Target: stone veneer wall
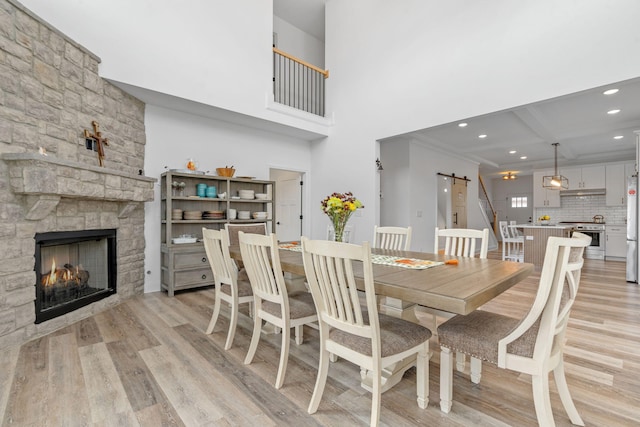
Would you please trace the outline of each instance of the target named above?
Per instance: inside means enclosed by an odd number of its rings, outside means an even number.
[[[13,0],[0,0],[0,154],[0,321],[0,348],[25,342],[82,319],[143,291],[144,279],[144,202],[153,199],[153,179],[142,176],[145,147],[144,104],[98,76],[99,58],[59,32]],[[35,325],[35,276],[34,268],[35,234],[41,232],[117,228],[118,290],[117,294],[63,316]],[[92,120],[98,121],[103,136],[108,138],[104,168],[99,167],[96,153],[85,148],[83,129],[91,129]],[[45,147],[48,157],[38,155],[38,147]]]

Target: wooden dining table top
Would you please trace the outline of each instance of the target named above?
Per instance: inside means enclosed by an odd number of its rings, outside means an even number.
[[[528,276],[535,269],[533,264],[497,260],[449,256],[419,252],[373,249],[371,253],[423,260],[442,261],[457,259],[458,265],[444,264],[425,269],[412,269],[396,266],[373,264],[374,281],[376,294],[399,299],[435,309],[457,314],[468,314],[513,286]],[[305,275],[301,252],[284,249],[279,249],[279,255],[283,271],[299,275]],[[362,279],[362,263],[354,263],[355,279]],[[230,246],[231,258],[241,259],[239,246]],[[358,280],[358,288],[364,290],[363,282]]]

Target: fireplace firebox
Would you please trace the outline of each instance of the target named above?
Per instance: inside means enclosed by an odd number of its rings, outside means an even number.
[[[35,309],[36,313],[36,324],[65,314],[116,293],[116,230],[112,229],[38,233],[35,237],[36,245],[35,255],[36,287]]]

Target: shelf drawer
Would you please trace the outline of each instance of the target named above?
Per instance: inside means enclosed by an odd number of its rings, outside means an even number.
[[[173,254],[173,268],[177,270],[180,269],[184,269],[196,267],[204,267],[209,268],[209,263],[204,250],[193,252],[178,252]],[[169,252],[162,255],[165,258],[163,264],[167,266],[170,265],[169,258]]]
[[[214,283],[213,274],[210,267],[197,269],[174,271],[173,274],[173,281],[175,289],[177,290],[183,287],[192,287],[192,285],[205,285]],[[170,278],[165,276],[171,274],[168,270],[163,270],[163,277],[162,281],[167,284],[171,282]]]

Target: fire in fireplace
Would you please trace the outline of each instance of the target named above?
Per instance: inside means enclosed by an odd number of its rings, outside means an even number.
[[[36,288],[36,324],[72,311],[113,294],[116,292],[116,229],[106,230],[93,230],[40,233],[36,234],[35,269],[37,277]]]

